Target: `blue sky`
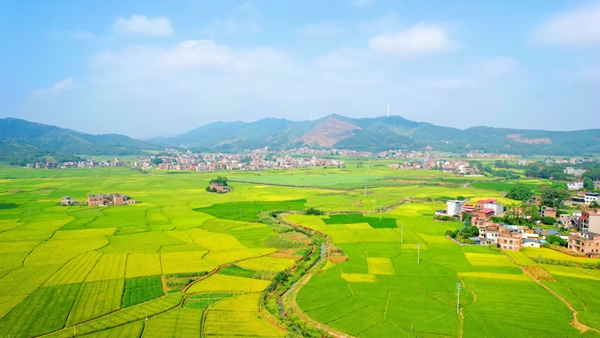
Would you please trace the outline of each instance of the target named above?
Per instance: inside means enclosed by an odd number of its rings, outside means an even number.
[[[391,113],[413,120],[460,128],[482,125],[529,129],[572,130],[600,127],[600,1],[393,1],[371,0],[328,1],[142,1],[0,1],[0,117],[16,117],[92,133],[119,133],[138,138],[175,135],[214,121],[251,120],[277,116],[293,120],[323,117],[334,112],[351,117],[374,117],[386,114],[387,104],[391,102]]]

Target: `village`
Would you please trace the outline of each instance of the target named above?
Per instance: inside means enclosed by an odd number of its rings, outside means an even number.
[[[74,205],[86,205],[90,207],[97,206],[107,206],[112,205],[116,206],[121,205],[126,205],[137,204],[137,201],[132,199],[127,195],[122,194],[118,193],[113,193],[111,194],[92,194],[88,195],[87,201],[83,202],[79,202],[76,200],[67,196],[62,197],[61,201],[61,205],[65,206]]]
[[[581,205],[583,210],[565,214],[557,215],[557,211],[553,208],[539,204],[539,198],[534,197],[528,203],[539,208],[540,217],[545,220],[554,219],[554,224],[549,226],[539,221],[533,226],[504,224],[496,221],[505,214],[505,207],[495,199],[487,199],[476,201],[474,205],[467,200],[447,200],[447,209],[436,211],[436,217],[455,217],[466,221],[470,220],[470,225],[477,228],[476,235],[466,238],[466,242],[476,245],[493,246],[503,250],[510,250],[519,251],[523,248],[528,247],[537,248],[554,244],[554,249],[563,244],[565,253],[577,256],[596,258],[600,258],[600,212],[598,208],[588,208],[592,206],[597,206],[600,201],[598,194],[592,193],[585,193],[588,198]]]

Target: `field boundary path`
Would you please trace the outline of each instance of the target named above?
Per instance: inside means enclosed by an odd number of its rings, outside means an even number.
[[[355,338],[355,337],[329,327],[311,318],[302,311],[297,304],[296,299],[297,294],[302,287],[308,282],[317,270],[320,270],[319,264],[317,262],[302,278],[292,285],[288,291],[282,296],[282,300],[283,304],[290,305],[291,308],[300,319],[305,322],[308,323],[334,337],[339,338]],[[283,221],[288,225],[308,231],[312,233],[317,233],[324,236],[328,239],[327,243],[326,252],[329,251],[332,242],[329,237],[325,234],[315,230],[307,228],[301,225],[291,222],[285,218],[288,213],[280,215]],[[325,254],[322,257],[327,259],[329,255]]]
[[[600,334],[600,330],[586,325],[580,322],[577,317],[578,311],[574,308],[572,306],[568,301],[559,295],[547,286],[542,283],[537,279],[526,269],[523,266],[517,265],[511,256],[505,254],[505,256],[509,258],[511,262],[519,267],[523,273],[528,275],[534,281],[545,289],[555,297],[565,304],[569,309],[572,313],[572,320],[570,324],[575,328],[583,332],[590,330]]]

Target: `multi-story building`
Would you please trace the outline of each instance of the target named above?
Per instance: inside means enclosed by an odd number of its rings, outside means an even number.
[[[584,203],[588,205],[591,204],[594,200],[596,203],[600,203],[600,194],[596,193],[592,193],[588,192],[589,193],[585,193],[584,198]]]
[[[600,234],[592,232],[586,231],[579,231],[581,232],[570,234],[568,242],[568,247],[574,251],[579,253],[584,254],[588,257],[599,258],[600,252]]]
[[[104,198],[105,197],[101,194],[96,194],[98,195],[88,195],[88,206],[101,206],[105,205]]]
[[[509,250],[520,251],[522,244],[522,234],[520,231],[516,230],[506,227],[500,227],[498,237],[498,246],[503,250]]]
[[[465,201],[459,200],[448,200],[447,203],[447,215],[450,216],[458,215],[462,212],[462,208],[465,203]]]
[[[578,231],[581,232],[587,232],[600,233],[600,214],[597,210],[594,212],[584,210],[581,211],[581,215],[576,222]]]
[[[490,209],[494,211],[494,216],[499,216],[503,214],[504,212],[504,206],[501,204],[495,202],[493,203],[484,203],[484,205],[483,210]]]
[[[556,210],[552,208],[547,206],[543,206],[541,209],[541,213],[540,213],[542,217],[551,217],[556,218]]]
[[[584,185],[582,184],[585,183],[581,180],[575,180],[575,181],[567,183],[568,190],[578,190],[583,189]]]

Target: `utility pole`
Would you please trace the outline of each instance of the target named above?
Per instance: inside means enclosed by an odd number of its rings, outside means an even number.
[[[457,283],[457,307],[456,311],[457,309],[457,314],[459,314],[460,302],[460,297],[461,283]]]
[[[367,190],[368,179],[370,167],[370,161],[369,159],[367,171],[365,184],[364,191],[364,198],[366,198],[366,194]]]
[[[417,245],[418,249],[418,265],[420,265],[420,243],[419,241]]]
[[[401,244],[403,244],[403,240],[404,226],[402,226],[401,229]]]

